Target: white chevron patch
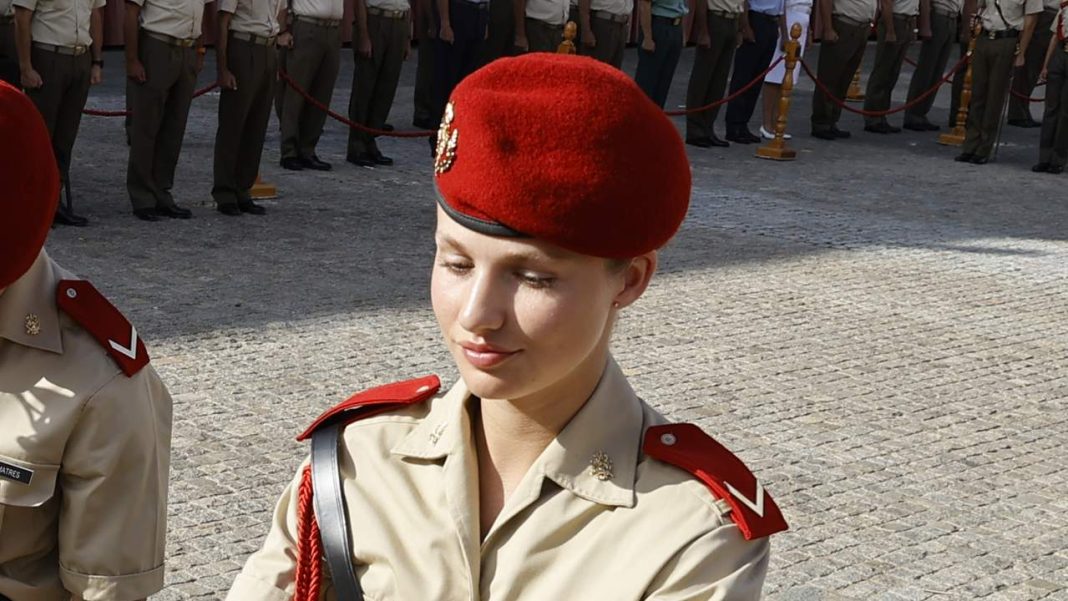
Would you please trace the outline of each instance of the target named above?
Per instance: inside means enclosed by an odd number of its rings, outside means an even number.
[[[135,327],[131,325],[131,332],[129,346],[127,347],[120,344],[112,340],[109,340],[109,344],[111,348],[129,358],[132,360],[136,360],[137,356],[137,343],[138,339]]]
[[[759,516],[764,518],[764,490],[760,482],[756,481],[756,490],[755,501],[751,500],[740,492],[730,484],[724,481],[724,483],[729,492],[737,499]]]

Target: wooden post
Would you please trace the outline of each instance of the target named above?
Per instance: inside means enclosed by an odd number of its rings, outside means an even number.
[[[787,161],[796,159],[796,151],[786,147],[785,134],[793,84],[793,73],[797,62],[800,49],[800,38],[802,31],[800,24],[796,23],[790,29],[790,41],[786,43],[785,73],[781,87],[778,116],[775,125],[775,138],[756,150],[756,157],[772,160]]]
[[[272,199],[277,197],[277,189],[275,185],[264,183],[258,175],[255,184],[250,188],[249,192],[251,199],[256,200]]]
[[[966,124],[972,92],[973,64],[971,57],[973,57],[977,39],[981,28],[978,24],[972,31],[967,53],[969,60],[965,72],[961,93],[955,127],[948,132],[941,134],[938,139],[939,145],[962,146],[966,136]]]
[[[855,73],[847,93],[846,100],[850,102],[860,102],[865,100],[866,96],[860,85],[861,70],[862,66],[861,64]]]
[[[564,40],[558,47],[557,53],[562,54],[578,54],[574,40],[577,34],[577,26],[573,21],[569,21],[565,26],[563,36]]]

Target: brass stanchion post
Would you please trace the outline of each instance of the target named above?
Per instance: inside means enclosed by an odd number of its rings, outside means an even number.
[[[850,102],[860,102],[865,100],[866,96],[860,85],[861,72],[862,66],[860,65],[855,73],[847,93],[846,100]]]
[[[255,184],[249,189],[250,198],[256,200],[260,200],[276,198],[277,196],[277,189],[275,185],[263,182],[261,178],[258,175]]]
[[[786,147],[785,134],[793,84],[793,74],[798,58],[800,47],[800,38],[802,31],[800,24],[796,23],[790,29],[790,40],[786,44],[785,72],[781,88],[778,116],[775,125],[775,138],[756,150],[756,157],[772,160],[787,161],[796,159],[796,151]]]
[[[971,59],[974,55],[977,39],[980,32],[980,26],[976,25],[972,32],[968,47],[967,56],[969,58],[964,77],[956,120],[956,124],[951,131],[941,134],[937,140],[940,145],[961,146],[966,138],[966,123],[969,111],[969,106],[972,94],[973,64]]]
[[[574,41],[577,34],[577,26],[573,21],[569,21],[565,26],[563,35],[564,39],[558,48],[557,53],[562,54],[576,54],[577,50]]]

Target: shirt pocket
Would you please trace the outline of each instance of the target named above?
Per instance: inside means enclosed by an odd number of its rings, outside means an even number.
[[[56,465],[30,462],[0,455],[0,505],[5,505],[19,507],[37,507],[43,505],[54,496],[57,476],[60,466]]]

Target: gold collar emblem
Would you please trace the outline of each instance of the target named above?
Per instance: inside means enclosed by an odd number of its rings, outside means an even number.
[[[40,335],[41,330],[41,326],[39,318],[36,314],[26,314],[24,322],[26,334],[32,336]]]
[[[451,126],[454,119],[454,104],[450,101],[445,108],[444,115],[437,134],[437,142],[435,156],[435,174],[440,175],[448,171],[455,161],[458,138],[458,131]]]
[[[598,451],[592,456],[590,464],[590,469],[593,476],[599,480],[604,481],[611,479],[613,476],[612,469],[613,467],[612,462],[608,455],[602,451]]]

